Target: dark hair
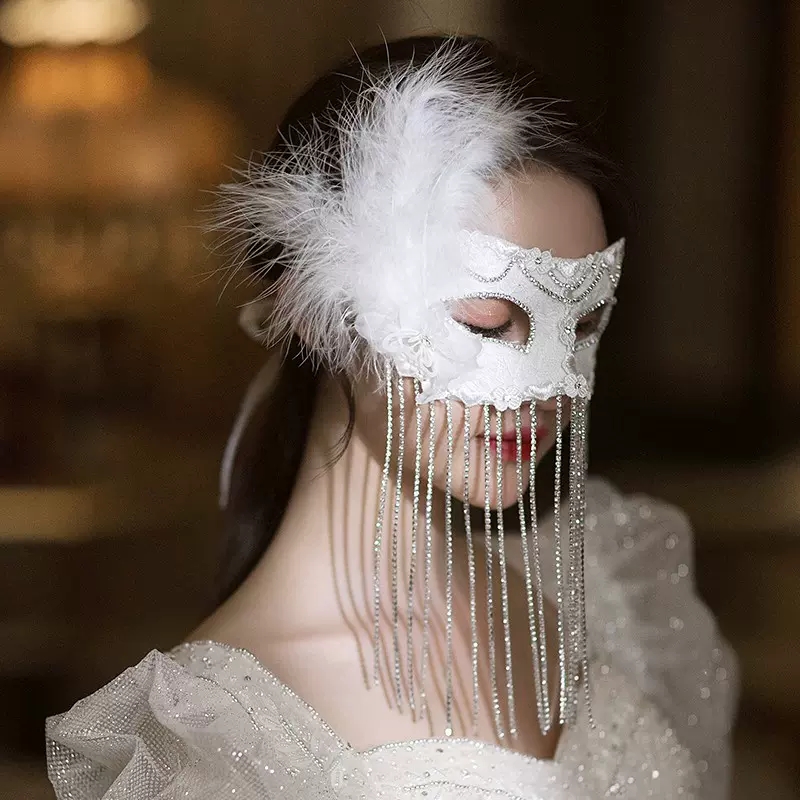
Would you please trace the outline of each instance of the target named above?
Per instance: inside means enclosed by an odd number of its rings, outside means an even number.
[[[375,73],[390,65],[423,65],[443,47],[457,45],[476,57],[475,78],[509,87],[528,107],[557,111],[567,125],[557,138],[529,142],[537,151],[537,161],[580,180],[594,189],[600,201],[607,227],[612,228],[617,219],[616,169],[592,144],[592,132],[523,60],[501,51],[484,38],[431,36],[410,38],[373,47],[354,56],[313,83],[291,106],[280,126],[270,152],[278,151],[315,121],[323,135],[329,134],[335,144],[335,131],[325,124],[326,114],[361,89],[365,68]],[[299,341],[293,339],[289,342],[285,361],[268,396],[250,418],[234,460],[226,510],[227,532],[221,577],[221,599],[227,597],[238,587],[266,550],[278,528],[293,490],[306,446],[319,381],[314,364],[302,355]],[[342,444],[346,443],[353,426],[354,408],[350,386],[343,384],[350,407],[350,424]],[[330,164],[330,179],[337,180],[339,168],[334,157]],[[274,268],[270,273],[271,280],[281,277]],[[276,454],[282,459],[277,468],[274,462]],[[259,263],[250,264],[258,274]]]

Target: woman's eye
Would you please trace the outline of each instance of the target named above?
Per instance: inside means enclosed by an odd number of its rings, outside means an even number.
[[[606,306],[604,305],[581,317],[576,326],[576,341],[579,342],[587,338],[598,331],[600,325],[603,318],[603,314]]]
[[[505,297],[494,298],[490,297],[472,298],[467,297],[453,302],[450,307],[451,319],[470,332],[485,339],[500,340],[507,343],[524,345],[528,340],[531,323],[528,312],[513,301]]]
[[[492,339],[500,339],[511,330],[512,324],[512,320],[510,319],[500,325],[492,327],[483,327],[464,322],[460,323],[471,332],[482,337]]]

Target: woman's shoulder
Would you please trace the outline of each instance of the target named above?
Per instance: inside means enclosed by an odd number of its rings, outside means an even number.
[[[320,764],[338,751],[340,744],[296,698],[292,698],[247,652],[211,642],[191,642],[166,653],[155,650],[99,690],[75,704],[72,709],[46,721],[48,773],[59,798],[80,797],[85,800],[115,797],[143,800],[158,796],[169,787],[170,796],[207,797],[228,796],[235,789],[237,797],[252,798],[270,796],[302,771],[311,781]],[[260,767],[266,763],[271,767],[266,772]]]
[[[599,659],[626,674],[666,717],[702,768],[704,785],[718,784],[723,795],[726,778],[728,738],[735,711],[738,692],[738,669],[735,655],[721,633],[712,613],[696,592],[693,530],[686,514],[676,506],[641,494],[624,495],[605,480],[593,479],[587,482],[586,529],[586,608],[593,649]]]
[[[155,729],[168,730],[177,735],[211,731],[231,733],[269,727],[268,716],[273,715],[280,725],[293,725],[298,717],[304,724],[317,717],[315,713],[248,650],[212,640],[191,640],[166,651],[152,650],[145,657],[89,696],[80,700],[68,711],[47,719],[47,732],[65,739],[73,735],[113,736],[127,727],[136,728],[148,733]]]
[[[684,511],[672,503],[641,493],[623,493],[607,480],[593,477],[587,480],[585,520],[588,566],[595,562],[616,567],[637,563],[646,567],[657,566],[655,572],[671,563],[687,563],[680,573],[691,567],[694,559],[694,535],[690,519]]]

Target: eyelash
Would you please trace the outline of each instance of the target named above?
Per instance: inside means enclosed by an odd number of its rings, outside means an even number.
[[[505,334],[509,332],[512,326],[512,320],[509,319],[501,325],[491,328],[487,328],[474,325],[465,322],[461,324],[471,332],[484,338],[495,339],[501,338]],[[599,327],[602,316],[602,307],[592,312],[584,318],[579,321],[576,326],[576,334],[580,337],[586,338],[596,332]]]
[[[490,328],[486,328],[469,324],[470,323],[462,323],[470,332],[483,337],[493,339],[499,338],[508,332],[509,332],[512,326],[512,320],[509,319],[501,325]]]

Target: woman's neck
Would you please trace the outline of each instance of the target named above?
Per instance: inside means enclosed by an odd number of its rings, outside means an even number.
[[[248,649],[314,706],[351,741],[368,746],[385,741],[425,737],[445,728],[446,623],[443,495],[434,497],[435,519],[430,527],[431,561],[429,590],[430,656],[427,689],[430,702],[428,719],[396,714],[395,686],[399,669],[404,687],[408,682],[407,648],[410,556],[412,548],[413,485],[406,478],[394,527],[395,482],[391,474],[387,483],[385,523],[382,538],[379,590],[381,601],[379,692],[364,692],[373,679],[374,589],[374,557],[375,523],[380,503],[384,453],[374,451],[356,429],[339,459],[333,458],[348,426],[348,407],[342,391],[331,380],[322,383],[305,453],[291,500],[271,546],[241,587],[191,638],[215,639]],[[471,703],[470,606],[466,576],[453,574],[454,710],[458,735],[475,735],[470,726]],[[413,672],[418,692],[421,684],[425,587],[423,579],[426,528],[418,516],[416,574],[413,597]],[[539,755],[552,754],[556,741],[541,742],[531,715],[518,748]],[[489,696],[482,690],[478,738],[495,742]],[[485,609],[485,561],[477,550],[477,606]],[[514,612],[523,620],[526,611],[524,586],[513,586],[510,595],[519,599]],[[530,648],[518,647],[515,654],[521,670],[530,665]],[[395,630],[403,653],[398,664],[393,659]],[[397,571],[393,581],[393,527],[396,531]],[[479,638],[486,642],[485,620],[479,620]],[[488,677],[483,657],[480,666],[483,687]],[[496,603],[495,628],[502,623]],[[465,563],[464,551],[457,553],[456,562]]]
[[[371,642],[373,627],[374,574],[376,522],[380,504],[384,452],[375,452],[362,437],[356,424],[341,456],[335,458],[348,426],[349,411],[343,391],[332,379],[322,380],[306,448],[292,496],[271,546],[238,593],[258,607],[260,636],[268,633],[279,639],[348,630],[357,636],[360,648]],[[395,476],[389,475],[382,539],[379,589],[383,621],[391,620],[393,605],[392,556],[393,527],[397,538],[398,569],[397,594],[401,617],[405,617],[412,531],[413,492],[405,479],[395,516]],[[443,521],[438,514],[431,524],[431,597],[434,604],[444,597],[442,560],[444,549]],[[422,552],[423,521],[418,519],[418,553]],[[422,601],[422,584],[420,580],[414,600]]]

